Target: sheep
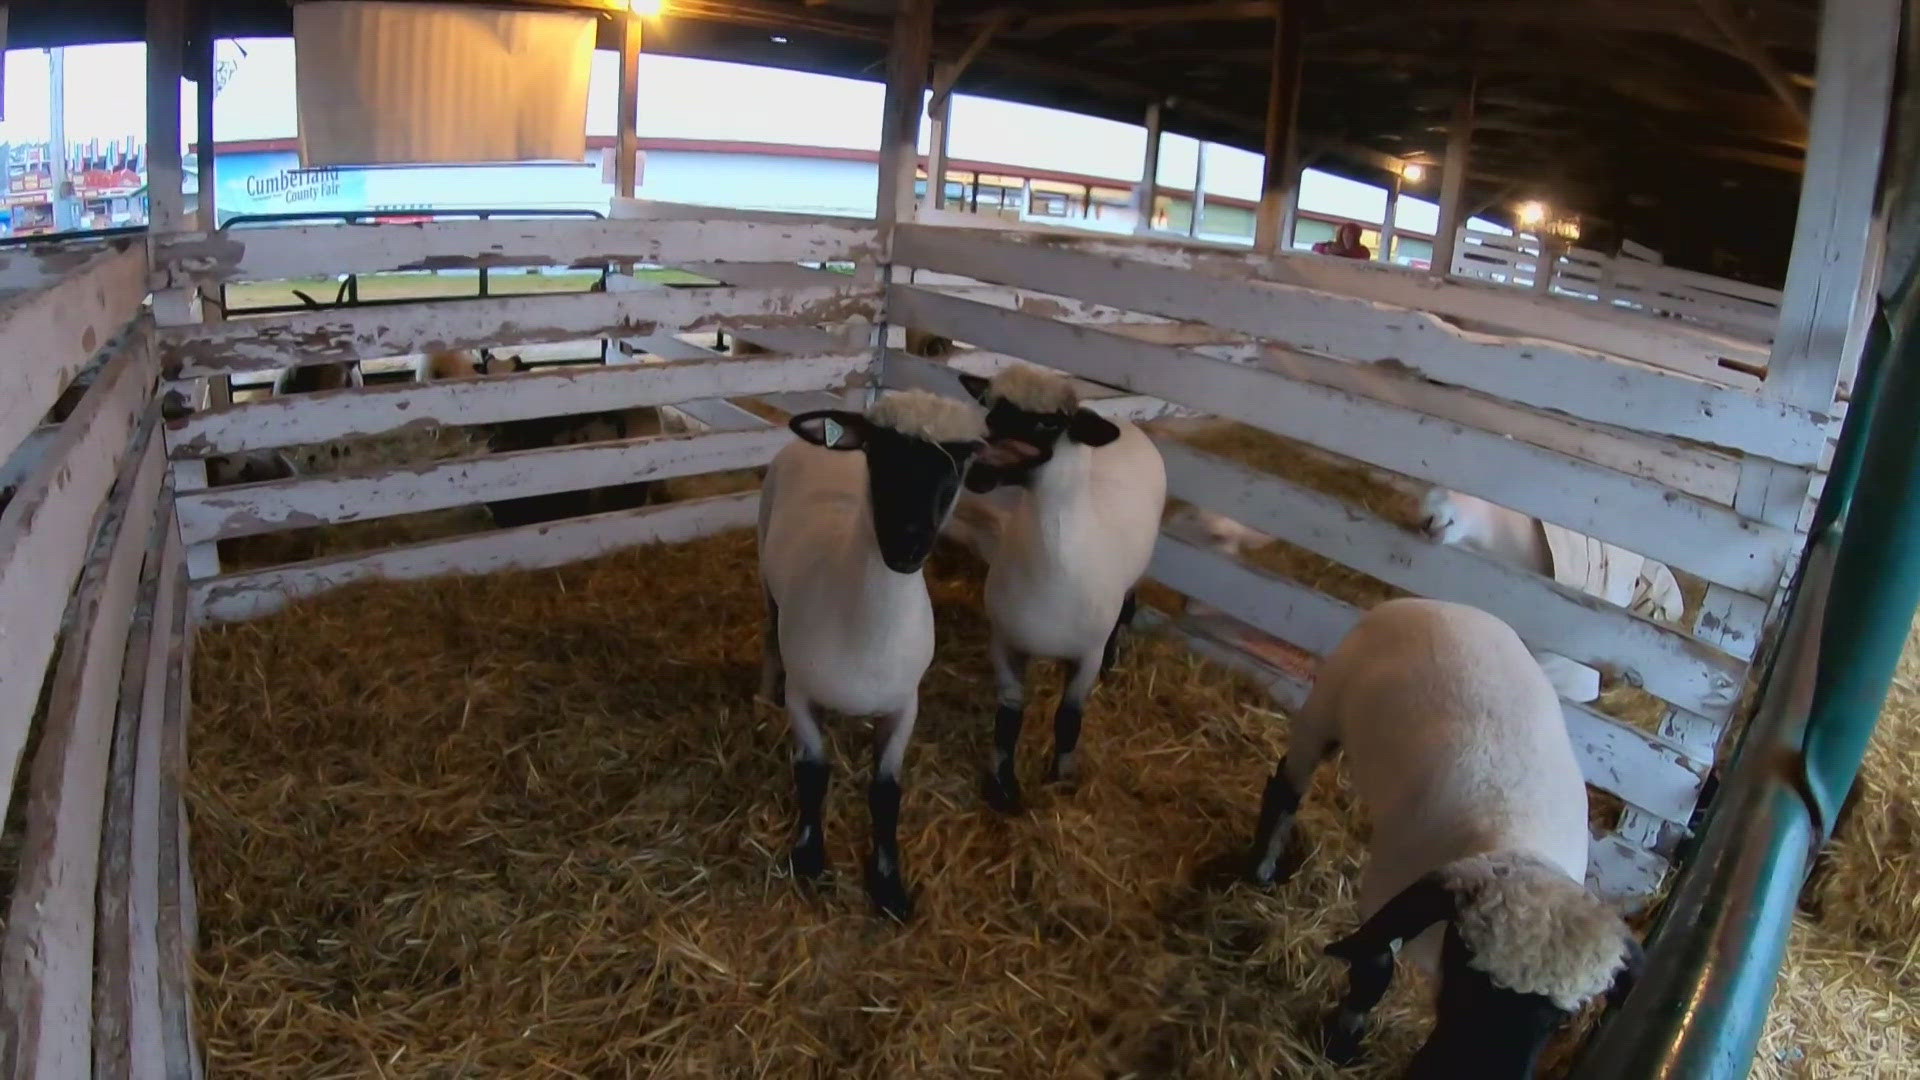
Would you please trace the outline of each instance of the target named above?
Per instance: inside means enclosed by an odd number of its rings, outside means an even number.
[[[993,739],[983,790],[987,803],[1001,812],[1018,812],[1022,804],[1014,759],[1025,706],[1028,659],[1058,659],[1068,664],[1067,684],[1054,720],[1054,746],[1047,782],[1074,780],[1083,710],[1096,681],[1114,662],[1121,628],[1132,620],[1136,586],[1151,559],[1165,504],[1166,479],[1162,457],[1147,436],[1132,423],[1114,423],[1083,407],[1069,379],[1031,367],[1013,366],[988,379],[962,374],[964,388],[987,408],[990,442],[1009,463],[983,462],[969,474],[968,487],[982,493],[1006,483],[1025,490],[1008,514],[990,564],[985,593],[998,698]]]
[[[761,693],[768,701],[783,700],[791,724],[798,817],[790,864],[796,880],[814,881],[826,870],[822,809],[830,775],[816,710],[876,717],[874,774],[869,789],[873,840],[865,878],[870,900],[881,914],[905,921],[913,911],[896,841],[901,768],[918,709],[918,685],[934,654],[934,614],[921,570],[955,502],[970,461],[984,449],[985,422],[973,407],[918,390],[886,395],[865,414],[842,410],[811,411],[794,416],[788,426],[802,440],[785,446],[769,464],[762,488],[758,524],[758,559],[766,607]]]
[[[274,396],[298,393],[320,392],[363,386],[363,376],[357,361],[342,361],[299,366],[280,370],[276,375],[272,391]]]
[[[1373,819],[1369,858],[1357,895],[1362,926],[1325,950],[1350,965],[1348,993],[1325,1027],[1328,1055],[1343,1064],[1356,1058],[1369,1012],[1388,988],[1398,942],[1412,962],[1439,977],[1437,1022],[1407,1075],[1425,1077],[1526,1078],[1547,1038],[1573,1012],[1600,993],[1623,996],[1639,968],[1639,948],[1620,918],[1582,884],[1588,859],[1587,794],[1555,693],[1515,632],[1500,619],[1470,606],[1423,599],[1396,599],[1367,612],[1323,662],[1309,699],[1294,717],[1288,752],[1267,784],[1246,874],[1255,884],[1270,885],[1294,869],[1283,865],[1298,805],[1321,758],[1336,746],[1345,750],[1353,787]]]

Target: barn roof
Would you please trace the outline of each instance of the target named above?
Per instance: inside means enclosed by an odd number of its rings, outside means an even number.
[[[1394,159],[1440,158],[1453,102],[1469,82],[1475,87],[1476,121],[1467,209],[1536,197],[1580,213],[1590,233],[1633,237],[1701,269],[1776,281],[1783,272],[1797,196],[1820,10],[1810,0],[1289,0],[1299,5],[1304,51],[1298,139],[1307,164],[1361,178],[1382,178]],[[955,59],[986,34],[985,46],[957,83],[960,90],[1138,123],[1151,100],[1169,101],[1167,129],[1258,151],[1262,141],[1276,5],[1270,0],[940,0],[936,15],[935,55]],[[670,16],[647,30],[647,50],[879,79],[896,0],[669,0]],[[10,46],[21,47],[143,38],[145,0],[12,0]],[[217,36],[264,36],[290,33],[289,0],[204,0],[214,7]],[[619,0],[541,0],[548,6],[616,8]]]

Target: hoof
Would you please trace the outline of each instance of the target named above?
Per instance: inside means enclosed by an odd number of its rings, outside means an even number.
[[[1361,1060],[1361,1041],[1365,1031],[1365,1019],[1363,1015],[1352,1014],[1345,1010],[1334,1010],[1322,1024],[1321,1037],[1323,1052],[1329,1062],[1340,1067],[1352,1066]]]
[[[823,842],[815,841],[798,844],[790,851],[790,866],[795,879],[805,883],[817,882],[826,870],[826,855]]]
[[[889,874],[880,873],[870,859],[866,869],[866,885],[875,914],[903,923],[911,919],[913,911],[913,900],[903,879],[897,870]]]
[[[1024,808],[1018,781],[1010,764],[1004,768],[987,772],[983,782],[982,791],[984,799],[990,808],[1002,814],[1016,814],[1022,812]]]
[[[1070,753],[1056,756],[1049,768],[1046,778],[1046,783],[1063,785],[1070,791],[1076,789],[1079,776],[1077,753]]]

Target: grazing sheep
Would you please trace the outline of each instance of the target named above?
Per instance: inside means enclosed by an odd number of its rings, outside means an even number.
[[[1297,808],[1321,757],[1338,745],[1347,754],[1351,782],[1373,821],[1370,854],[1356,900],[1364,923],[1326,951],[1351,965],[1348,993],[1326,1025],[1328,1054],[1343,1064],[1357,1056],[1367,1017],[1391,981],[1396,945],[1405,941],[1408,959],[1439,976],[1437,1021],[1408,1076],[1527,1078],[1544,1043],[1569,1015],[1600,993],[1624,994],[1639,966],[1639,949],[1620,918],[1582,884],[1588,860],[1587,794],[1555,693],[1512,628],[1477,608],[1431,600],[1401,599],[1383,603],[1365,614],[1323,663],[1309,699],[1293,720],[1288,753],[1266,787],[1247,873],[1256,883],[1269,884],[1292,871],[1283,865]]]
[[[762,488],[758,527],[759,563],[767,607],[761,694],[775,701],[784,676],[784,702],[792,729],[798,825],[790,862],[797,879],[816,879],[826,867],[821,810],[830,775],[816,710],[876,718],[874,775],[869,790],[873,847],[866,869],[866,889],[879,912],[904,920],[913,908],[896,846],[901,767],[917,714],[919,683],[933,656],[935,620],[921,570],[955,501],[970,462],[982,449],[985,427],[976,409],[923,391],[889,393],[865,414],[839,410],[810,411],[791,418],[789,428],[802,439],[782,449],[769,465]]]
[[[983,791],[990,806],[1011,813],[1022,806],[1014,756],[1023,720],[1027,661],[1034,658],[1063,660],[1068,666],[1068,683],[1055,716],[1053,758],[1048,781],[1073,778],[1084,705],[1098,679],[1114,662],[1120,630],[1132,618],[1136,586],[1151,558],[1164,509],[1166,482],[1162,457],[1147,436],[1132,423],[1114,423],[1081,406],[1070,380],[1032,367],[1013,366],[988,379],[962,374],[962,383],[988,410],[989,436],[1001,463],[984,462],[970,473],[967,486],[982,493],[1005,483],[1025,489],[1008,514],[991,562],[985,592],[998,697],[993,746]]]

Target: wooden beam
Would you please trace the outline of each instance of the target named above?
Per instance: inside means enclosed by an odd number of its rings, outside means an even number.
[[[1292,287],[1197,275],[1173,267],[1102,258],[1048,242],[1023,242],[1019,235],[914,226],[901,231],[902,262],[1002,284],[1041,289],[1069,283],[1080,297],[1094,302],[1235,331],[1303,350],[1357,362],[1388,364],[1437,381],[1599,423],[1729,447],[1795,465],[1813,465],[1826,445],[1821,414],[1582,350],[1535,340],[1498,338],[1464,332],[1424,312],[1393,310],[1372,302]],[[964,334],[947,336],[982,345]]]
[[[734,529],[751,528],[755,521],[759,495],[757,491],[508,529],[224,576],[194,585],[195,607],[206,620],[216,622],[255,618],[272,613],[291,601],[364,580],[409,580],[458,574],[487,574],[506,570],[549,568],[648,543],[676,543]]]
[[[1301,14],[1303,0],[1284,0],[1274,19],[1272,55],[1269,64],[1269,80],[1261,191],[1256,213],[1254,251],[1269,255],[1291,247],[1292,238],[1286,227],[1291,224],[1293,205],[1297,200],[1300,174],[1297,116],[1302,70],[1303,20]]]
[[[185,74],[186,0],[146,0],[147,161],[149,233],[157,236],[181,231],[185,225],[181,150],[183,137],[179,86]]]
[[[950,96],[937,94],[929,100],[927,111],[929,126],[928,185],[925,205],[938,211],[946,208],[946,176],[949,158]],[[935,64],[936,84],[951,66],[945,61]]]
[[[652,213],[674,215],[612,220],[441,221],[417,224],[289,226],[165,237],[157,242],[159,287],[176,288],[198,283],[280,280],[336,274],[530,267],[598,269],[613,261],[672,266],[688,262],[822,262],[871,260],[877,253],[877,232],[872,222],[783,215],[752,216],[708,207],[687,215],[649,203]]]
[[[164,458],[155,432],[157,411],[143,424],[100,527],[90,540],[59,662],[52,675],[44,720],[25,791],[25,829],[0,959],[0,1037],[7,1049],[7,1075],[13,1079],[92,1076],[92,1023],[96,898],[112,730],[142,566],[164,474]],[[8,718],[23,727],[33,715],[32,704]]]
[[[0,300],[0,341],[5,343],[5,361],[0,364],[0,460],[9,455],[44,421],[57,401],[105,345],[118,335],[138,314],[146,291],[146,256],[139,245],[122,240],[105,249],[83,254],[51,248],[37,259],[45,274],[59,273],[54,283]]]
[[[400,384],[275,397],[203,411],[173,422],[168,429],[170,451],[175,458],[193,458],[387,434],[419,425],[468,426],[731,397],[834,388],[867,365],[866,354],[843,354],[785,359],[734,359],[587,367],[421,384]]]
[[[1791,112],[1804,124],[1808,122],[1809,114],[1805,96],[1754,33],[1732,9],[1726,0],[1696,0],[1697,5],[1727,42],[1747,63]]]
[[[348,523],[560,492],[580,491],[626,483],[692,476],[763,466],[794,437],[785,429],[759,424],[752,430],[672,436],[652,436],[603,443],[481,455],[377,472],[305,477],[185,493],[179,500],[180,531],[188,543],[262,535],[299,528]]]
[[[200,9],[201,23],[195,35],[199,46],[195,56],[196,105],[197,125],[196,154],[198,166],[195,224],[202,232],[217,229],[217,187],[215,175],[215,147],[214,116],[216,53],[211,5],[202,4]]]
[[[1078,10],[1028,16],[1018,21],[1018,29],[1024,33],[1058,30],[1086,26],[1118,26],[1139,27],[1212,21],[1235,21],[1265,18],[1276,14],[1276,0],[1211,0],[1207,2],[1142,6],[1100,6]]]
[[[1152,230],[1158,195],[1158,176],[1163,134],[1163,103],[1157,100],[1148,105],[1145,117],[1145,131],[1146,137],[1141,179],[1135,190],[1134,197],[1136,216],[1135,233],[1143,234]]]
[[[214,327],[185,327],[160,331],[159,344],[165,370],[172,379],[271,370],[292,365],[404,356],[444,349],[477,349],[602,337],[626,337],[662,332],[678,333],[717,328],[730,320],[807,325],[871,318],[878,293],[850,276],[834,275],[841,284],[793,289],[700,288],[654,293],[535,294],[529,296],[331,310],[230,322]]]
[[[912,286],[894,286],[895,299],[907,323],[988,349],[1009,353],[1097,381],[1185,405],[1431,483],[1479,496],[1746,592],[1767,595],[1776,586],[1794,539],[1788,530],[1755,525],[1724,508],[1682,496],[1671,489],[1495,435],[1440,422],[1428,416],[1181,349],[1133,341],[1116,334],[1074,326],[947,297]]]
[[[883,244],[893,223],[912,220],[918,156],[918,132],[930,61],[934,0],[901,0],[893,25],[893,35],[887,56],[885,96],[883,102],[876,220],[880,222]]]
[[[927,111],[930,118],[938,114],[943,117],[947,114],[950,98],[956,84],[1006,23],[1011,14],[1009,9],[1001,7],[994,9],[980,25],[973,38],[955,61],[936,67]]]
[[[643,19],[629,10],[616,16],[622,34],[618,57],[619,68],[617,114],[616,145],[611,152],[616,154],[614,173],[614,195],[619,198],[633,198],[637,189],[638,143],[637,127],[639,88],[639,63],[643,41]]]
[[[1437,224],[1429,270],[1430,275],[1443,279],[1451,275],[1458,241],[1458,232],[1467,219],[1461,213],[1470,162],[1476,86],[1470,81],[1455,100],[1445,159],[1442,164],[1442,181]]]

